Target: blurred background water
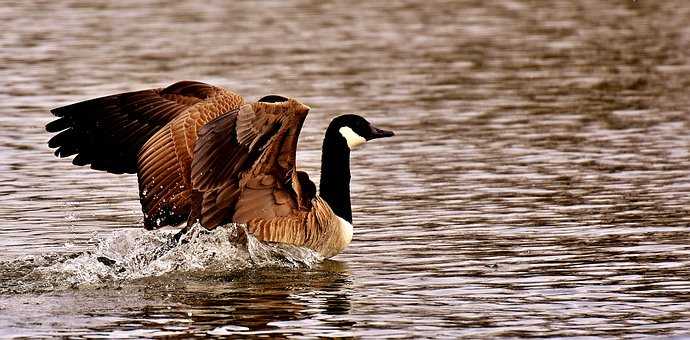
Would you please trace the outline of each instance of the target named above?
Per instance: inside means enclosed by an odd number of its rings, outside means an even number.
[[[690,334],[690,133],[690,3],[681,0],[543,1],[256,1],[30,1],[2,2],[0,16],[0,336],[147,337],[170,335],[236,337],[397,337],[424,338],[554,336],[637,336]],[[52,156],[44,129],[51,108],[107,94],[165,86],[182,79],[198,80],[229,88],[253,101],[270,92],[296,97],[313,108],[302,132],[298,165],[318,181],[321,139],[330,119],[340,113],[361,113],[380,127],[396,130],[397,137],[374,142],[352,154],[354,233],[352,246],[333,260],[299,269],[280,267],[225,272],[183,271],[126,281],[103,279],[97,287],[55,288],[59,277],[41,275],[41,268],[57,265],[97,246],[119,231],[144,238],[135,176],[120,176],[79,168]]]

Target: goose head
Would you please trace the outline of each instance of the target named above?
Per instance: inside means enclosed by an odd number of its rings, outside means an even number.
[[[371,140],[381,138],[393,136],[394,132],[377,128],[364,118],[358,115],[352,114],[347,114],[336,117],[332,120],[329,126],[327,134],[332,134],[337,136],[342,139],[350,150],[351,150]]]

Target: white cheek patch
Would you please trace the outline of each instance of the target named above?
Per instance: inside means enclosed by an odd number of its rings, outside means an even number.
[[[340,134],[346,139],[348,147],[351,149],[363,144],[366,142],[366,138],[362,137],[355,132],[349,127],[341,127],[339,130]]]

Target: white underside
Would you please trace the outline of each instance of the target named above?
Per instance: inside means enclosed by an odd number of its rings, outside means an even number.
[[[347,221],[339,217],[338,218],[340,222],[340,226],[339,231],[344,244],[343,245],[341,250],[340,248],[340,251],[349,245],[352,240],[353,234],[353,226]]]

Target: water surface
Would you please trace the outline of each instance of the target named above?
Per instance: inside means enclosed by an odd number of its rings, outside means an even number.
[[[27,1],[7,3],[0,8],[0,216],[0,336],[161,336],[380,337],[651,336],[688,335],[690,328],[690,153],[690,62],[690,5],[685,1],[357,1],[168,2],[152,1]],[[104,95],[166,85],[181,79],[201,80],[231,89],[253,100],[271,92],[296,97],[313,107],[300,138],[299,166],[317,180],[323,131],[331,118],[340,113],[361,113],[381,127],[395,130],[396,138],[374,141],[352,155],[355,240],[343,254],[320,264],[274,264],[234,270],[200,261],[200,267],[173,269],[161,276],[122,277],[99,264],[92,255],[124,234],[119,254],[128,254],[131,240],[165,240],[168,230],[145,236],[134,176],[108,174],[76,167],[52,156],[43,127],[50,119],[49,108]],[[82,261],[96,272],[66,271],[64,265]],[[191,250],[181,254],[199,260]],[[202,253],[212,246],[196,245]]]

